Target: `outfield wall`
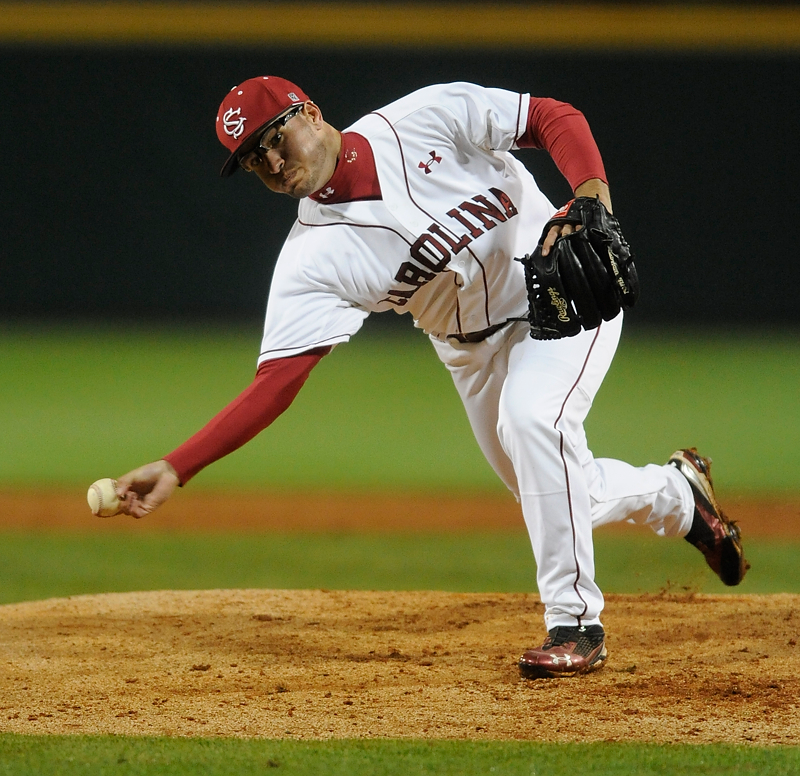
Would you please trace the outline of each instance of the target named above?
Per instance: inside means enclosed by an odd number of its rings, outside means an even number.
[[[257,74],[277,72],[299,82],[322,107],[327,119],[340,127],[405,92],[431,82],[464,79],[569,100],[587,114],[603,152],[618,214],[638,255],[644,295],[630,322],[664,324],[702,317],[710,323],[798,323],[800,315],[791,289],[800,283],[790,211],[783,204],[800,175],[796,136],[800,115],[800,59],[797,47],[764,45],[755,49],[674,48],[608,50],[488,46],[357,49],[320,43],[307,47],[231,43],[200,46],[160,42],[159,46],[0,40],[0,139],[6,151],[0,190],[0,308],[3,316],[182,318],[202,316],[260,319],[275,255],[293,218],[295,202],[275,196],[242,175],[223,182],[216,175],[225,155],[213,132],[217,102],[234,83]],[[556,204],[567,199],[569,191],[546,154],[528,151],[522,155]]]

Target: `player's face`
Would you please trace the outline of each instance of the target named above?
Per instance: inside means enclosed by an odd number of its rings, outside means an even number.
[[[330,178],[335,168],[336,159],[327,141],[328,137],[319,107],[308,101],[300,111],[289,118],[283,123],[273,127],[262,137],[259,148],[242,159],[241,164],[246,171],[255,173],[270,190],[300,199],[308,196],[324,186]]]

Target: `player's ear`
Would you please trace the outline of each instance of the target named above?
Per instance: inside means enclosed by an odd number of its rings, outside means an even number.
[[[315,103],[309,100],[304,103],[303,112],[309,121],[316,126],[321,126],[324,122],[321,110]]]

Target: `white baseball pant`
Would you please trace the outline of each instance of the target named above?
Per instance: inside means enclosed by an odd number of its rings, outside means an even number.
[[[593,527],[621,521],[648,525],[660,536],[685,536],[692,524],[694,503],[690,485],[674,467],[653,464],[638,468],[614,459],[595,459],[588,447],[583,424],[617,348],[623,315],[574,337],[552,341],[532,340],[527,322],[514,322],[479,343],[465,344],[431,338],[438,355],[452,375],[478,443],[490,464],[521,504],[537,566],[537,583],[544,606],[547,630],[560,625],[599,624],[604,599],[594,580]]]

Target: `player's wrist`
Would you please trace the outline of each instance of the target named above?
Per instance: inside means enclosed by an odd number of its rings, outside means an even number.
[[[594,198],[598,197],[605,206],[609,213],[613,212],[611,204],[610,190],[607,182],[599,178],[592,178],[585,181],[575,188],[574,193],[576,197],[587,197]]]
[[[163,466],[166,474],[172,475],[176,479],[178,487],[183,487],[186,483],[191,478],[192,474],[189,468],[182,467],[178,456],[174,453],[178,452],[174,451],[160,460],[160,462]]]
[[[172,463],[166,458],[161,459],[165,466],[168,473],[180,480],[178,473]]]

